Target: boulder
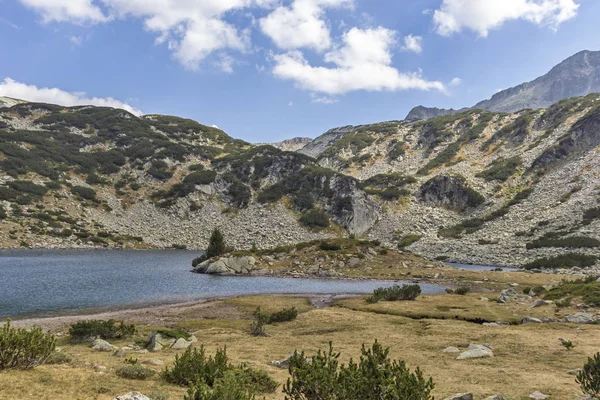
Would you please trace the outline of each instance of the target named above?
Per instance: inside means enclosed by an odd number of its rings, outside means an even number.
[[[189,341],[188,341],[182,338],[180,338],[175,341],[175,343],[170,347],[173,349],[185,349],[191,346],[193,342]]]
[[[278,367],[283,369],[288,368],[290,360],[292,356],[290,355],[285,359],[278,361],[275,360],[271,362],[271,365]]]
[[[468,350],[460,354],[457,358],[457,360],[473,359],[482,358],[493,357],[493,352],[491,348],[485,345],[470,344]]]
[[[143,364],[151,365],[156,366],[161,366],[165,364],[162,360],[154,359],[151,359],[143,361]]]
[[[537,391],[527,396],[530,398],[536,400],[542,400],[546,399],[550,397],[549,395],[546,395],[538,391]]]
[[[115,357],[118,357],[122,358],[126,356],[126,352],[125,349],[121,348],[112,353],[111,355]]]
[[[573,315],[570,315],[563,318],[562,321],[563,322],[582,324],[594,324],[598,322],[599,321],[595,320],[594,315],[589,313],[580,312]]]
[[[455,394],[448,397],[443,400],[473,400],[473,394],[471,393],[464,393],[460,394]]]
[[[535,323],[541,323],[544,322],[540,319],[528,316],[527,316],[520,321],[520,324]]]
[[[130,392],[130,393],[120,396],[119,396],[112,400],[150,400],[150,398],[138,392]]]
[[[255,269],[256,263],[256,258],[249,256],[245,256],[243,257],[224,257],[217,260],[207,260],[197,266],[192,272],[215,275],[249,275]]]
[[[487,397],[484,399],[482,400],[505,400],[505,399],[502,394],[497,394]]]
[[[545,306],[549,304],[551,304],[546,301],[541,299],[539,299],[535,301],[528,307],[531,309],[540,307]]]
[[[96,339],[92,344],[92,349],[96,351],[109,352],[113,352],[117,350],[116,346],[112,345],[106,341],[101,339]]]

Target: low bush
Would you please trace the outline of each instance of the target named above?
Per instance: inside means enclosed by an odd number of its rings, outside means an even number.
[[[270,314],[268,321],[269,324],[277,323],[286,322],[292,321],[296,319],[298,315],[298,310],[294,307],[290,308],[284,308],[283,310]]]
[[[331,343],[328,352],[319,351],[315,356],[309,358],[303,353],[295,352],[290,361],[289,367],[290,377],[283,389],[286,400],[346,400],[350,399],[371,400],[433,400],[431,393],[434,388],[434,384],[431,378],[426,379],[418,367],[413,373],[407,367],[404,361],[391,360],[389,354],[389,348],[385,348],[376,341],[371,348],[362,347],[360,359],[357,363],[351,360],[348,366],[339,363],[340,354],[334,352]]]
[[[600,240],[588,237],[580,236],[572,236],[574,237],[558,238],[541,238],[534,241],[526,244],[526,249],[546,248],[553,247],[572,248],[576,249],[583,248],[595,248],[600,247]]]
[[[379,301],[404,301],[415,300],[421,293],[421,288],[418,284],[412,285],[405,284],[401,287],[397,285],[387,288],[379,288],[374,291],[373,295],[367,298],[366,301],[369,303],[376,303]]]
[[[62,364],[66,364],[71,363],[73,359],[72,356],[66,353],[62,352],[54,351],[54,352],[50,354],[50,356],[46,359],[45,364],[55,365]]]
[[[53,335],[44,333],[42,328],[36,327],[29,330],[20,328],[18,329],[12,327],[9,319],[0,330],[0,371],[6,369],[19,369],[24,370],[31,369],[45,362],[55,350],[56,342]]]
[[[584,393],[594,399],[600,398],[600,353],[596,353],[593,357],[589,358],[587,362],[583,367],[581,371],[577,376],[576,380]]]
[[[165,368],[163,374],[163,378],[170,383],[182,386],[187,386],[194,383],[199,380],[212,387],[217,379],[222,378],[227,370],[231,370],[232,366],[228,363],[228,358],[226,354],[226,346],[222,349],[217,349],[215,356],[207,356],[203,345],[199,349],[190,347],[182,355],[176,355],[174,364],[172,368]]]
[[[89,200],[96,200],[96,191],[93,189],[81,186],[73,186],[71,189],[71,193],[75,195],[77,195],[84,199]]]
[[[304,225],[311,228],[321,229],[329,227],[330,223],[329,217],[323,211],[319,210],[312,210],[300,217],[300,222]]]
[[[246,386],[246,382],[239,379],[236,375],[231,372],[228,372],[211,387],[201,380],[199,380],[189,386],[187,393],[184,397],[184,400],[255,400],[255,396]]]
[[[454,290],[454,294],[461,295],[465,295],[469,293],[470,292],[470,288],[468,287],[460,287]]]
[[[585,303],[591,306],[600,306],[600,282],[597,282],[597,277],[591,277],[570,281],[564,280],[544,294],[544,299],[557,301],[555,300],[565,299],[569,300],[569,306],[573,297],[582,297]],[[535,288],[534,291],[539,289]],[[540,294],[537,291],[536,294]]]
[[[209,170],[203,170],[201,171],[197,171],[192,173],[188,175],[184,178],[183,183],[187,185],[206,185],[214,182],[216,178],[217,174],[215,171]]]
[[[419,240],[424,236],[416,234],[410,234],[412,235],[408,235],[401,238],[398,244],[398,248],[403,250]]]
[[[323,242],[320,243],[319,247],[321,250],[328,251],[337,251],[341,250],[341,246],[335,242],[331,243],[323,241]]]
[[[269,315],[261,311],[260,307],[255,310],[253,314],[254,320],[251,324],[250,329],[250,333],[254,336],[268,336],[266,330],[265,325],[267,325],[269,321]]]
[[[592,266],[596,263],[598,259],[596,256],[586,255],[578,253],[566,253],[558,256],[547,258],[541,258],[524,265],[523,269],[534,269],[557,268],[588,267]]]
[[[115,320],[110,320],[106,321],[102,320],[90,320],[88,321],[81,321],[71,325],[69,332],[70,335],[73,340],[82,340],[91,338],[112,339],[118,339],[132,337],[135,333],[135,326],[132,324],[127,324],[121,321],[117,323]]]
[[[522,164],[522,160],[520,156],[516,156],[507,159],[501,158],[493,162],[488,168],[476,175],[488,181],[497,181],[504,182],[514,175],[518,167]]]
[[[133,365],[129,365],[117,368],[115,371],[116,375],[122,378],[134,380],[145,380],[153,376],[157,372],[151,369],[146,368],[138,364]]]

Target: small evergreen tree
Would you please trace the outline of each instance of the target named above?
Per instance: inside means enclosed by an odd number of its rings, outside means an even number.
[[[585,394],[590,396],[593,399],[600,399],[600,353],[596,353],[592,358],[588,358],[588,362],[584,366],[581,372],[577,376],[576,381],[580,384],[581,388]]]
[[[226,247],[225,243],[224,238],[221,232],[218,228],[215,228],[212,233],[206,253],[206,257],[209,259],[223,254],[226,252]]]

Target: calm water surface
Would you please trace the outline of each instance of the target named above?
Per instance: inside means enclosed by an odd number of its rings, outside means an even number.
[[[0,250],[0,317],[62,313],[83,309],[122,306],[139,306],[147,304],[186,301],[208,298],[255,294],[368,293],[379,287],[394,285],[389,281],[358,281],[249,277],[218,277],[191,273],[191,260],[202,253],[186,251],[52,250]],[[424,293],[442,293],[444,288],[434,285],[421,284]]]

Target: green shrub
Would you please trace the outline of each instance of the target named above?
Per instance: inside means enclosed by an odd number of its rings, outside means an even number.
[[[586,267],[593,266],[598,259],[596,256],[587,255],[576,253],[566,253],[558,256],[547,258],[541,258],[526,264],[522,267],[525,269],[563,268],[582,267]]]
[[[66,364],[71,363],[73,359],[72,356],[66,353],[57,351],[52,352],[50,356],[46,359],[45,364],[55,365],[62,364]]]
[[[532,288],[530,287],[524,287],[522,291],[524,294],[529,295],[532,290]]]
[[[598,208],[594,208],[587,210],[584,212],[582,224],[587,225],[591,224],[594,220],[600,219],[600,207],[596,207]]]
[[[311,210],[305,214],[300,218],[300,222],[304,225],[311,228],[321,229],[329,227],[330,223],[329,217],[323,211],[319,210]]]
[[[403,250],[419,240],[424,236],[416,234],[410,234],[412,235],[407,235],[401,238],[398,244],[398,248]]]
[[[375,290],[373,295],[367,298],[367,303],[375,303],[382,300],[385,301],[404,301],[415,300],[421,293],[421,288],[418,284],[410,285],[405,284],[401,287],[397,285],[387,288],[379,288]]]
[[[138,364],[134,365],[129,365],[117,368],[115,371],[116,375],[122,378],[134,380],[145,380],[153,376],[157,372],[151,369],[146,368]]]
[[[333,242],[333,243],[326,242],[324,241],[320,243],[319,247],[321,250],[328,251],[337,251],[341,250],[341,246],[337,243]]]
[[[545,293],[544,298],[548,300],[568,299],[568,304],[563,305],[566,307],[570,306],[572,297],[583,297],[585,303],[591,306],[600,306],[600,282],[596,281],[597,277],[591,276],[586,278],[569,281],[564,280],[560,283]],[[558,306],[558,302],[554,303]]]
[[[249,390],[252,393],[274,393],[279,386],[279,383],[272,378],[267,372],[260,369],[256,369],[250,368],[244,365],[241,365],[228,373],[231,374],[235,377],[237,381],[243,382],[245,388]]]
[[[286,322],[292,321],[296,319],[298,315],[298,310],[294,307],[290,308],[284,308],[283,310],[270,314],[268,321],[269,324],[277,323]]]
[[[81,186],[73,186],[71,189],[71,193],[75,195],[77,195],[84,199],[89,200],[96,200],[96,191],[93,189]]]
[[[73,340],[82,340],[91,338],[112,339],[118,339],[132,337],[135,333],[135,326],[132,324],[127,324],[122,321],[118,323],[114,320],[110,320],[106,321],[102,320],[91,320],[87,321],[82,321],[72,324],[69,333]]]
[[[203,170],[201,171],[197,171],[192,173],[188,175],[184,178],[183,183],[187,185],[206,185],[214,182],[216,178],[217,174],[215,171],[209,170]]]
[[[255,400],[255,396],[246,386],[247,383],[230,371],[225,374],[222,378],[218,379],[212,388],[203,381],[199,380],[189,386],[187,393],[184,397],[184,400]]]
[[[469,293],[470,292],[470,288],[468,287],[458,287],[454,292],[454,294],[461,295],[465,295]]]
[[[522,157],[517,156],[506,159],[500,158],[494,161],[487,169],[476,175],[488,181],[497,181],[504,182],[514,175],[517,169],[523,162]]]
[[[583,248],[595,248],[600,247],[600,240],[588,237],[578,236],[572,236],[574,237],[558,238],[548,238],[544,237],[536,240],[532,242],[526,244],[526,249],[546,248],[551,247],[576,248],[576,249]]]
[[[434,387],[432,379],[425,379],[418,367],[413,373],[408,369],[404,361],[391,360],[389,356],[389,348],[384,348],[376,341],[372,347],[367,349],[363,344],[360,360],[357,364],[351,360],[348,366],[339,364],[339,353],[334,353],[331,343],[328,352],[319,352],[311,358],[307,358],[304,353],[295,352],[290,361],[289,370],[291,375],[283,389],[286,400],[345,400],[349,399],[372,400],[432,400],[431,392]]]
[[[260,306],[253,313],[254,320],[251,324],[250,329],[250,333],[254,336],[268,336],[265,326],[269,323],[269,315],[261,311]]]
[[[55,350],[56,341],[53,335],[44,333],[42,328],[36,327],[29,330],[20,328],[16,329],[11,327],[9,319],[0,330],[0,371],[6,369],[20,369],[22,370],[31,369],[45,362]]]
[[[182,355],[176,355],[172,369],[167,367],[163,373],[164,379],[170,383],[182,386],[186,386],[201,381],[212,387],[217,379],[222,378],[227,371],[233,369],[229,363],[226,353],[226,346],[222,349],[217,349],[215,356],[207,356],[203,345],[200,349],[189,347]]]
[[[30,181],[16,180],[18,181],[13,181],[8,183],[9,187],[16,191],[31,194],[35,196],[39,196],[39,197],[43,196],[48,192],[48,188],[44,186],[38,185]]]
[[[600,353],[596,353],[593,357],[589,358],[587,362],[583,367],[581,372],[577,376],[576,380],[585,394],[590,396],[594,399],[600,398]]]
[[[192,335],[188,332],[179,329],[159,328],[160,329],[155,329],[154,331],[162,336],[167,338],[178,339],[182,338],[188,340],[190,339]]]

